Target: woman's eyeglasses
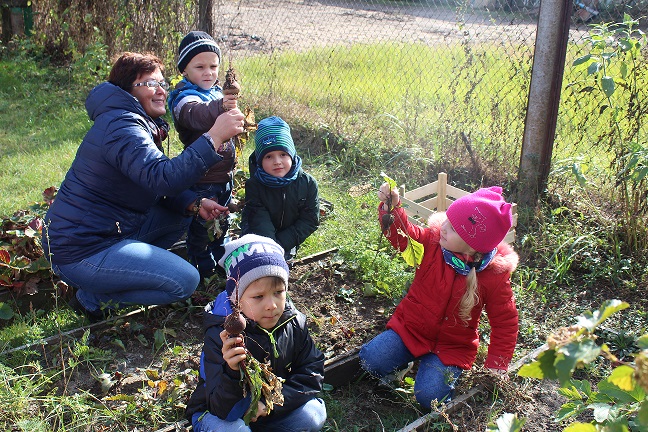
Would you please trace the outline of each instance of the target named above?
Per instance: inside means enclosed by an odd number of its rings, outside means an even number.
[[[151,81],[147,81],[139,83],[133,85],[133,87],[137,87],[144,86],[155,89],[160,86],[163,90],[168,91],[169,87],[169,84],[165,81],[161,81],[149,80]]]

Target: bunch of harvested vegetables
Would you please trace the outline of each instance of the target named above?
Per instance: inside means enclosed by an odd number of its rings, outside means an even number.
[[[241,157],[243,149],[249,137],[249,133],[256,130],[256,126],[254,112],[247,106],[244,111],[245,115],[244,122],[244,126],[245,132],[237,135],[233,139],[237,158]],[[227,215],[220,215],[218,218],[208,221],[206,225],[210,242],[219,239],[224,233],[224,227],[227,226],[226,221]],[[240,95],[241,87],[237,80],[235,70],[230,66],[226,72],[222,93],[225,95]],[[241,211],[245,203],[233,197],[228,204],[229,211],[233,213]]]
[[[239,156],[249,137],[249,132],[257,130],[253,111],[247,106],[243,111],[245,115],[244,124],[245,131],[234,138],[235,145]],[[222,91],[224,95],[240,95],[241,87],[237,80],[235,70],[231,67],[226,71],[225,80]]]
[[[245,398],[249,392],[251,396],[251,403],[243,418],[246,425],[257,415],[258,403],[263,396],[266,407],[266,410],[269,415],[275,405],[283,405],[284,401],[282,392],[283,384],[283,379],[275,375],[268,364],[262,363],[252,356],[246,349],[246,359],[240,363],[241,383],[243,387],[243,394]],[[232,302],[232,311],[226,318],[224,324],[224,328],[230,338],[235,337],[244,337],[244,333],[246,326],[246,320],[240,309],[239,300]],[[238,282],[235,289],[235,298],[238,299]]]

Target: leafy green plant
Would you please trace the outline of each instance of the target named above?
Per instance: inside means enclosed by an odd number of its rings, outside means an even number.
[[[599,104],[599,115],[608,122],[609,130],[600,135],[600,141],[606,142],[613,154],[611,166],[613,172],[616,196],[613,201],[618,202],[620,207],[620,221],[615,228],[625,241],[625,247],[629,250],[644,250],[648,244],[648,229],[646,225],[648,213],[648,148],[646,144],[643,120],[648,112],[648,108],[641,98],[641,94],[647,83],[643,49],[647,41],[645,33],[639,28],[639,22],[625,13],[622,23],[602,23],[592,24],[589,36],[586,39],[590,46],[590,52],[574,60],[573,67],[585,70],[586,78],[578,83],[574,83],[582,93],[590,93],[593,98],[601,97]]]
[[[568,398],[569,402],[565,403],[557,414],[557,422],[575,417],[587,411],[591,411],[594,419],[590,423],[574,422],[563,430],[567,432],[584,432],[602,430],[614,431],[645,430],[648,426],[648,333],[638,339],[637,344],[640,351],[634,355],[634,361],[622,361],[617,358],[606,344],[597,345],[595,332],[600,325],[612,315],[629,307],[629,304],[618,300],[608,300],[595,312],[588,311],[578,317],[575,325],[559,329],[547,338],[548,349],[542,352],[535,361],[522,367],[518,373],[519,376],[541,379],[558,379],[560,386],[559,393]],[[575,371],[601,358],[609,360],[614,367],[609,375],[593,387],[589,381],[574,379],[573,375]]]
[[[494,422],[490,423],[487,427],[487,432],[516,432],[521,431],[523,426],[525,423],[525,419],[519,419],[516,414],[506,413],[501,416]]]

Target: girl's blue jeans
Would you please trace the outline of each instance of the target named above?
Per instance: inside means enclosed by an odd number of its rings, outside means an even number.
[[[79,302],[89,311],[95,311],[101,308],[118,308],[130,305],[157,305],[173,303],[190,297],[199,283],[199,275],[197,270],[183,258],[166,250],[179,240],[186,230],[191,220],[158,205],[152,208],[149,217],[138,233],[94,255],[75,263],[62,265],[54,265],[52,269],[64,281],[77,289],[76,295]]]
[[[397,333],[390,329],[379,335],[361,347],[359,355],[362,367],[377,378],[382,378],[405,367],[410,361],[419,360],[419,365],[415,380],[414,391],[417,402],[424,408],[430,410],[432,401],[445,402],[450,400],[456,383],[462,372],[461,368],[454,366],[447,366],[442,363],[436,354],[432,353],[416,358],[410,353]]]
[[[258,431],[281,432],[311,432],[320,431],[323,427],[327,416],[325,404],[323,400],[318,398],[310,399],[306,404],[280,417],[273,415],[266,417],[261,417],[256,421],[247,426],[242,419],[231,422],[223,420],[216,416],[209,413],[205,413],[202,419],[198,420],[203,413],[195,413],[192,420],[194,432],[237,432]]]

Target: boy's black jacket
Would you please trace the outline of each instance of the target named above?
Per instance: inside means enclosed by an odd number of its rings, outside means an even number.
[[[245,206],[242,213],[241,228],[243,234],[252,233],[271,238],[281,245],[287,254],[294,248],[302,244],[319,226],[320,222],[319,197],[317,181],[309,174],[300,169],[298,176],[292,183],[285,187],[273,188],[266,186],[259,181],[254,174],[257,169],[254,151],[249,158],[250,177],[245,183]]]
[[[246,347],[255,358],[262,362],[269,361],[273,373],[286,380],[283,384],[284,406],[275,406],[270,415],[278,415],[294,410],[316,396],[321,391],[324,377],[324,356],[316,347],[308,331],[305,316],[296,309],[291,300],[287,299],[285,311],[274,329],[267,331],[248,319],[245,334]],[[225,318],[231,311],[231,304],[224,290],[206,309],[204,315],[204,329],[205,333],[203,351],[201,357],[199,383],[188,404],[186,414],[190,423],[194,413],[207,411],[223,419],[234,420],[243,416],[249,402],[243,402],[243,391],[240,379],[240,372],[230,369],[222,356],[222,342],[220,338]]]

